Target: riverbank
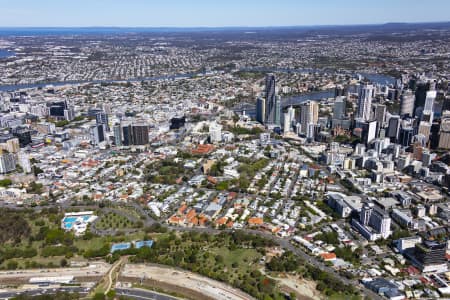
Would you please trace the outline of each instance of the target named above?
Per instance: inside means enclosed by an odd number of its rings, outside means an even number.
[[[108,80],[91,80],[71,81],[45,82],[25,84],[4,85],[0,85],[0,91],[13,91],[21,89],[43,88],[47,86],[58,86],[84,84],[99,84],[103,83],[105,84],[133,82],[165,80],[184,79],[193,78],[199,76],[205,75],[207,74],[191,73],[186,73],[182,74],[178,74],[157,76],[140,78],[119,79],[115,80],[112,79]],[[255,72],[262,72],[262,70],[267,73],[273,72],[276,73],[311,73],[324,72],[323,70],[315,69],[286,69],[264,68],[243,68],[238,71]],[[359,74],[377,84],[392,84],[395,82],[395,78],[383,74],[361,73],[355,72],[354,75]],[[2,50],[5,56],[8,52],[13,57],[14,53],[0,49],[0,58],[2,58]],[[312,93],[310,94],[326,92],[324,91],[317,91]],[[295,97],[302,97],[301,96],[293,96]],[[287,99],[293,98],[291,96]],[[8,55],[3,57],[9,57]]]

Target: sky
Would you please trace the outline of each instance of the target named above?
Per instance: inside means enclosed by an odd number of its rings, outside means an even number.
[[[298,26],[325,25],[369,24],[378,24],[390,22],[423,22],[450,21],[450,0],[296,0],[0,0],[0,27],[79,27],[102,26],[133,27],[213,27],[236,26]]]

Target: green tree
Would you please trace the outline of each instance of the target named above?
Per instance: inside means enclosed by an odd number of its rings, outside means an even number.
[[[33,172],[36,177],[39,173],[40,174],[45,172],[40,168],[37,166],[33,166]]]
[[[18,262],[13,260],[9,261],[8,261],[6,265],[6,268],[9,270],[13,270],[17,269],[18,265]]]
[[[60,260],[60,266],[62,267],[66,267],[68,265],[68,261],[64,258]]]
[[[12,180],[8,178],[4,178],[6,179],[0,180],[0,187],[7,187],[11,185],[12,185]]]

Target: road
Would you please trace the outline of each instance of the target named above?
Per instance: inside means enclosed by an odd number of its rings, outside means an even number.
[[[379,295],[359,284],[358,280],[350,280],[340,275],[333,269],[327,266],[315,257],[309,255],[300,248],[293,245],[290,238],[282,238],[275,236],[270,233],[248,229],[241,229],[247,233],[257,235],[273,241],[278,244],[284,249],[292,252],[297,255],[310,264],[332,275],[340,280],[344,283],[358,288],[363,295],[370,299],[383,299]],[[171,230],[182,232],[188,231],[211,234],[217,234],[223,232],[229,232],[233,230],[220,230],[208,227],[184,227],[172,226],[162,223],[161,225]],[[145,226],[150,226],[157,223],[139,204],[135,203],[130,203],[141,215],[145,216]],[[1,276],[2,272],[0,272],[0,280]]]
[[[126,264],[121,272],[121,276],[128,278],[137,278],[154,280],[162,284],[171,286],[175,291],[180,290],[189,290],[205,296],[205,297],[218,300],[245,300],[254,299],[254,298],[240,290],[227,284],[186,270],[158,265],[134,264]]]
[[[62,287],[58,288],[39,288],[27,290],[10,291],[0,292],[0,299],[8,299],[19,296],[20,295],[37,296],[42,295],[49,295],[54,294],[58,292],[77,293],[81,296],[86,295],[88,294],[89,288],[77,287]],[[160,300],[164,300],[166,299],[162,299]]]
[[[27,279],[27,280],[32,277],[54,277],[63,276],[86,277],[95,277],[102,276],[108,272],[110,265],[104,262],[97,262],[91,262],[89,266],[85,267],[64,268],[42,269],[19,270],[9,271],[0,271],[0,281],[18,278]]]
[[[278,244],[284,249],[292,252],[301,258],[308,263],[336,277],[344,283],[355,287],[359,289],[361,293],[370,299],[383,299],[379,295],[359,284],[358,280],[350,280],[342,276],[336,272],[333,268],[326,266],[323,262],[318,260],[314,257],[309,255],[301,249],[297,247],[292,244],[292,239],[281,238],[273,235],[273,234],[255,230],[245,229],[244,231],[251,234],[260,236],[273,241]],[[225,231],[230,232],[234,230],[219,230],[211,228],[197,227],[184,227],[166,226],[170,229],[178,231],[191,231],[203,233],[213,234],[217,234]]]
[[[115,289],[117,297],[118,296],[125,296],[128,298],[139,300],[141,299],[154,300],[179,300],[179,298],[177,298],[170,296],[158,293],[153,291],[140,289],[132,288],[117,288]]]

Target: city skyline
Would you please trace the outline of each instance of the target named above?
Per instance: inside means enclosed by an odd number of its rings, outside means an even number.
[[[381,24],[394,22],[409,23],[440,22],[450,21],[445,12],[450,9],[450,3],[442,0],[434,0],[431,8],[440,8],[433,10],[433,14],[425,14],[421,3],[402,0],[394,1],[385,0],[362,5],[359,1],[347,0],[338,3],[328,0],[314,2],[285,0],[276,2],[263,0],[239,2],[235,0],[227,1],[227,3],[212,3],[208,1],[200,0],[187,3],[183,1],[175,0],[162,2],[133,0],[127,2],[99,0],[94,2],[83,0],[74,2],[47,0],[37,2],[28,0],[23,0],[13,2],[0,0],[0,6],[3,12],[0,27],[263,27],[296,26],[349,25]]]
[[[344,299],[449,299],[450,279],[450,20],[440,22],[449,7],[448,0],[415,1],[295,0],[266,1],[147,0],[43,1],[20,0],[10,3],[0,0],[0,212],[0,299],[157,299],[174,300],[182,298],[227,300]]]

